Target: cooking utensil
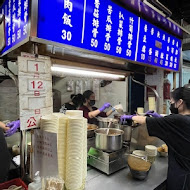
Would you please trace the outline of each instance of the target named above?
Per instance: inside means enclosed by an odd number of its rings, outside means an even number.
[[[95,145],[97,149],[100,149],[107,152],[111,152],[116,151],[122,148],[123,140],[123,136],[124,132],[123,131],[119,129],[107,128],[101,128],[96,130],[95,131]],[[109,133],[107,134],[108,129],[109,129]]]

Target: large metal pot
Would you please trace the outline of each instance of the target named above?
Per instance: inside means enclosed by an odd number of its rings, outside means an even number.
[[[119,128],[119,125],[118,120],[111,118],[104,118],[98,117],[99,124],[99,128]]]
[[[116,151],[122,148],[123,140],[123,136],[124,132],[123,131],[119,129],[107,128],[100,128],[95,131],[95,145],[97,149],[100,149],[107,152],[111,152]],[[107,135],[107,133],[109,129],[109,133]]]

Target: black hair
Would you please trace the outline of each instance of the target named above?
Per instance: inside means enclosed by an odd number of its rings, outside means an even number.
[[[182,87],[178,87],[180,88],[176,88],[172,93],[171,91],[171,96],[176,102],[180,99],[182,99],[184,101],[187,108],[188,109],[190,109],[190,88]]]
[[[72,94],[70,95],[72,96],[70,96],[73,103],[76,107],[80,107],[83,103],[83,95],[81,94],[76,94],[78,95]]]
[[[86,90],[83,94],[83,101],[85,104],[87,98],[88,100],[93,93],[94,95],[94,92],[90,90]]]

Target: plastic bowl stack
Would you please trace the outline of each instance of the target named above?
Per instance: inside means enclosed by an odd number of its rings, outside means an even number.
[[[65,180],[66,188],[70,190],[80,189],[82,185],[83,171],[83,150],[83,141],[80,137],[84,137],[83,129],[83,123],[84,125],[83,119],[75,119],[69,118],[68,124],[67,139],[67,145],[66,164],[66,178]]]
[[[41,122],[41,129],[47,132],[57,133],[57,143],[58,165],[59,176],[65,181],[65,186],[67,190],[81,190],[85,188],[86,179],[87,175],[87,120],[83,116],[83,112],[78,110],[73,110],[75,111],[69,110],[66,115],[62,113],[54,113],[54,114],[42,117]]]
[[[152,164],[153,164],[156,158],[157,154],[157,147],[152,145],[146,145],[145,147],[145,151],[147,156],[147,160]]]

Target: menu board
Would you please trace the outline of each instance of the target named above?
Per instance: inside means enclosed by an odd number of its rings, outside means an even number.
[[[55,0],[39,0],[39,13],[37,37],[43,39],[73,46],[113,56],[154,66],[177,71],[179,69],[181,41],[177,38],[160,29],[114,3],[109,0],[65,0],[61,1]],[[44,9],[44,4],[47,7]]]
[[[181,40],[180,40],[149,23],[141,18],[139,37],[139,40],[137,50],[137,62],[141,62],[143,63],[170,69],[177,70],[178,70],[180,61],[180,56]]]
[[[5,29],[6,45],[2,52],[0,53],[2,54],[22,41],[28,36],[28,31],[29,25],[28,27],[29,8],[29,1],[27,0],[5,0],[5,1],[0,9],[0,14],[4,15],[5,17]]]

